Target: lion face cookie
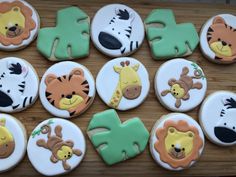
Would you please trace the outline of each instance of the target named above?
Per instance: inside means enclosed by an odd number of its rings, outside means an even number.
[[[173,113],[164,116],[159,120],[157,122],[154,126],[152,130],[150,142],[150,149],[152,156],[157,163],[163,167],[170,170],[182,170],[191,167],[198,159],[200,157],[204,147],[204,136],[202,131],[200,127],[196,121],[192,118],[185,114],[177,113]]]
[[[79,127],[78,127],[73,123],[63,119],[53,118],[44,121],[37,126],[32,133],[29,139],[27,150],[29,159],[32,164],[37,171],[44,175],[49,176],[53,176],[68,173],[79,165],[83,158],[85,154],[85,140],[83,135]],[[35,154],[40,154],[40,156],[36,156]]]
[[[209,60],[218,63],[226,64],[233,63],[236,61],[236,27],[235,23],[236,21],[236,17],[232,15],[228,14],[222,14],[215,16],[208,20],[202,29],[201,34],[200,42],[203,53]]]
[[[38,30],[40,27],[40,20],[37,12],[31,5],[24,1],[20,0],[4,0],[0,2],[0,49],[5,50],[15,50],[23,48],[30,44],[34,39],[37,36]]]
[[[95,85],[94,80],[92,75],[87,68],[77,63],[73,62],[62,62],[54,65],[47,70],[42,79],[40,85],[40,98],[43,105],[50,113],[56,116],[61,117],[67,118],[77,116],[81,114],[88,109],[88,108],[92,103],[95,96]]]

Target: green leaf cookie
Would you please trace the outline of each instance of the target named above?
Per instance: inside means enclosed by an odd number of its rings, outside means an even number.
[[[176,24],[175,18],[172,10],[166,9],[156,9],[151,12],[145,20],[145,25],[147,37],[151,48],[152,54],[155,59],[167,59],[185,56],[190,55],[199,43],[199,39],[197,31],[192,23],[188,23]]]
[[[40,29],[38,36],[37,45],[38,50],[47,58],[52,61],[65,60],[80,58],[88,56],[89,52],[89,43],[90,35],[89,37],[90,25],[89,18],[87,14],[80,9],[76,7],[71,7],[64,9],[60,10],[57,14],[57,27],[45,28]]]
[[[122,123],[121,122],[115,110],[111,109],[94,115],[88,127],[87,132],[89,136],[92,143],[95,147],[107,165],[111,165],[125,160],[133,157],[141,153],[145,148],[147,144],[149,136],[149,133],[142,122],[139,118],[134,118],[129,120]]]

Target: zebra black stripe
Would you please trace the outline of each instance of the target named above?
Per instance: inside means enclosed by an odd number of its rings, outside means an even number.
[[[132,45],[133,45],[133,41],[131,41],[130,46],[130,51],[132,51],[133,50]]]
[[[24,108],[28,97],[25,97],[24,101],[23,102],[23,108]]]

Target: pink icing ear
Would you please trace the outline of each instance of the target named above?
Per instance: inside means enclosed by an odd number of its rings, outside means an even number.
[[[22,69],[22,74],[25,78],[27,76],[28,72],[28,67],[23,66]]]

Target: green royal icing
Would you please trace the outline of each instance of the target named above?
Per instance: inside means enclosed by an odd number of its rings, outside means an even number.
[[[36,134],[38,136],[41,134],[42,128],[40,128],[38,129],[33,131],[31,135],[33,139],[34,137],[35,139]],[[54,123],[53,120],[54,119],[50,119],[47,124],[48,125],[50,125]]]
[[[133,157],[141,153],[145,148],[147,144],[149,137],[149,133],[142,122],[139,118],[133,118],[123,123],[122,124],[115,110],[111,109],[94,115],[88,127],[88,134],[91,134],[90,139],[92,143],[97,149],[99,153],[103,159],[106,163],[106,164],[111,165],[125,160]],[[90,132],[95,131],[94,134]]]
[[[64,60],[84,57],[89,55],[89,32],[90,28],[88,15],[80,9],[76,7],[70,7],[65,9],[60,10],[57,14],[57,26],[50,28],[44,28],[40,29],[38,36],[37,45],[38,50],[46,57],[50,60]]]
[[[176,24],[175,18],[172,10],[166,9],[156,9],[151,12],[145,20],[146,31],[147,35],[150,45],[153,56],[156,59],[166,59],[184,56],[191,54],[198,44],[199,40],[198,34],[193,24],[191,23]],[[161,27],[154,25],[156,24],[161,24]],[[189,51],[187,46],[189,46],[190,51]]]

